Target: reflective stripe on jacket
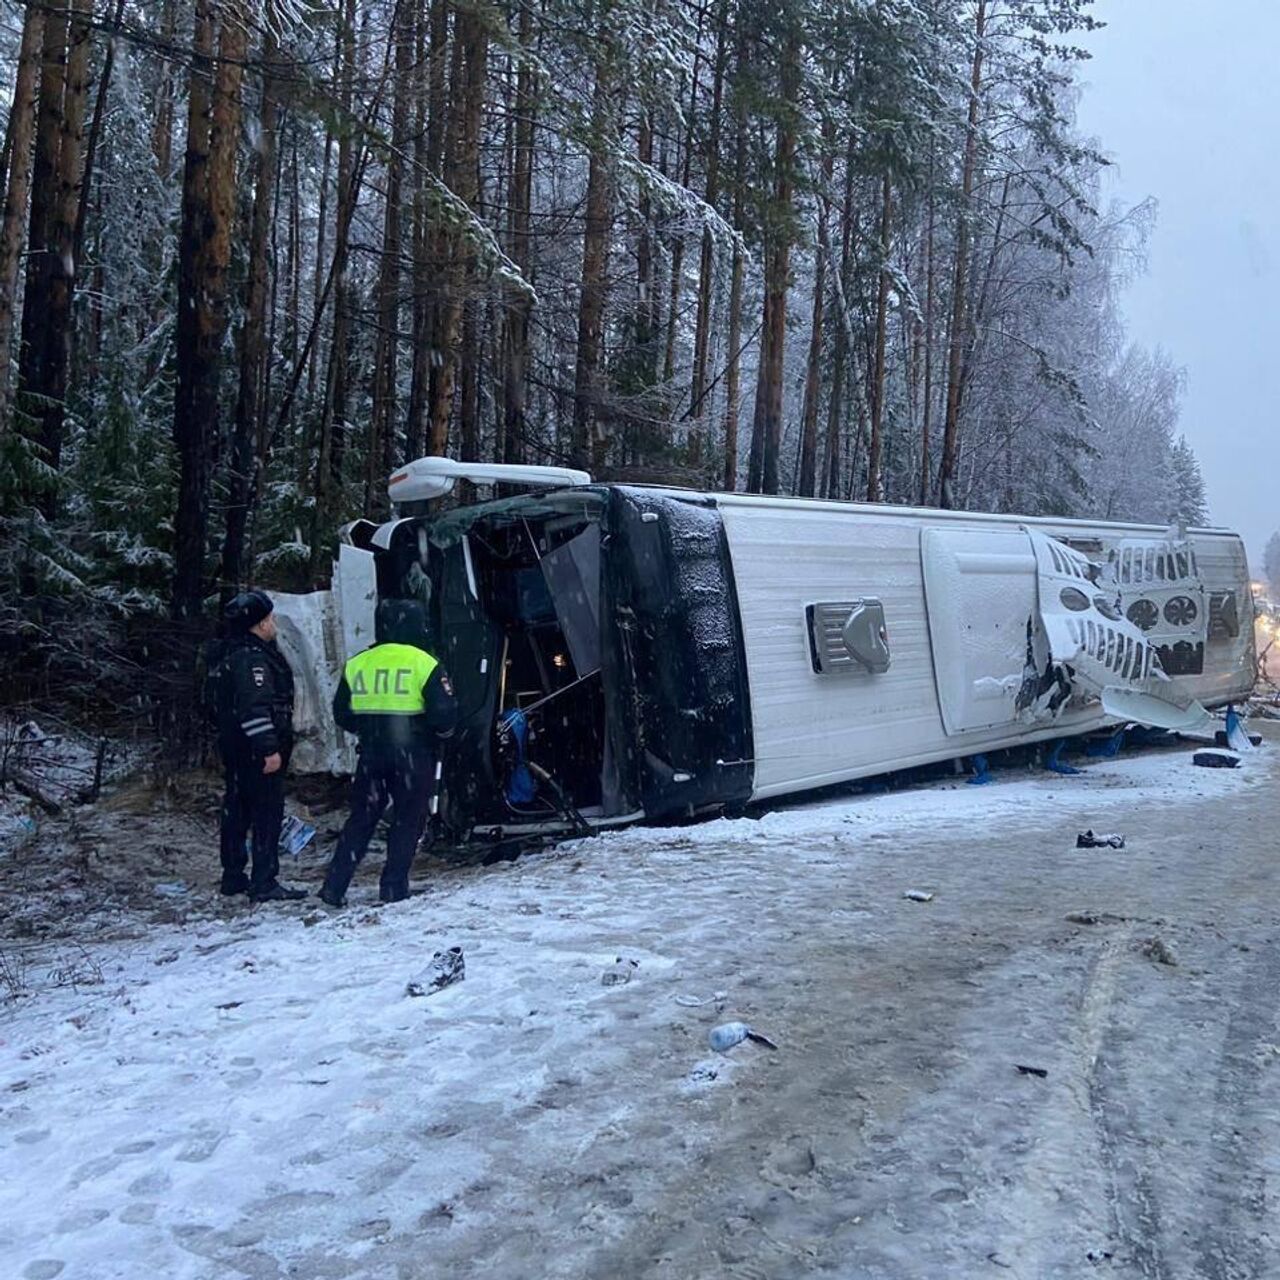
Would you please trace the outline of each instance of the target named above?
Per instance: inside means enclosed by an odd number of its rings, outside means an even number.
[[[425,688],[439,664],[436,658],[423,650],[406,644],[384,642],[353,656],[345,665],[344,676],[350,692],[350,710],[355,715],[422,715],[426,709]]]

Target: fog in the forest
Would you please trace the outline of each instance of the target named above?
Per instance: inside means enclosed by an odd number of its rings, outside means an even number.
[[[1280,7],[1271,0],[1235,0],[1213,6],[1190,0],[1100,0],[1095,14],[1109,25],[1087,39],[1094,60],[1083,69],[1079,122],[1116,162],[1108,184],[1112,197],[1131,203],[1151,195],[1160,205],[1146,273],[1131,286],[1125,308],[1133,339],[1162,347],[1188,372],[1181,426],[1201,461],[1213,521],[1242,531],[1256,569],[1267,537],[1279,527],[1274,371],[1280,344],[1275,282],[1280,263],[1280,66]]]

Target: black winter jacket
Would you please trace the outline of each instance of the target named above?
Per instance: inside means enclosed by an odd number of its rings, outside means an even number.
[[[219,738],[224,755],[261,760],[277,752],[288,757],[293,744],[292,722],[294,697],[294,683],[291,669],[277,645],[251,634],[232,639],[224,652],[219,711]]]

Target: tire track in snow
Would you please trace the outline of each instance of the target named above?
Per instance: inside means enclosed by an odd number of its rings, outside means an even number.
[[[1277,993],[1280,989],[1280,950],[1270,941],[1251,953],[1253,958],[1234,985],[1229,1016],[1217,1068],[1213,1103],[1212,1146],[1200,1184],[1199,1202],[1219,1212],[1207,1220],[1196,1244],[1199,1271],[1205,1280],[1257,1280],[1271,1273],[1267,1224],[1266,1174],[1259,1161],[1266,1151],[1259,1134],[1262,1055],[1268,1042],[1274,1041],[1277,1025]]]
[[[1132,927],[1107,939],[1090,970],[1082,1001],[1080,1030],[1088,1108],[1098,1142],[1101,1165],[1105,1178],[1112,1239],[1145,1280],[1171,1280],[1161,1247],[1162,1226],[1158,1203],[1138,1133],[1141,1127],[1130,1111],[1131,1092],[1118,1051],[1111,1043],[1120,966],[1134,939]]]

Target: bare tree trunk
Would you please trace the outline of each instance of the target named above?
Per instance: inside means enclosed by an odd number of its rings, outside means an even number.
[[[705,399],[709,359],[715,258],[713,237],[710,228],[704,228],[701,243],[690,406],[689,462],[696,468],[701,466],[704,444]],[[707,173],[704,197],[707,205],[714,209],[719,198],[719,155],[727,38],[729,19],[727,0],[720,1],[709,135],[707,147]]]
[[[935,267],[935,208],[936,204],[934,151],[931,143],[930,155],[925,252],[926,288],[924,334],[923,407],[921,434],[921,462],[918,497],[919,505],[928,505],[931,487],[931,444],[934,391],[933,382],[933,352],[935,333],[936,272]]]
[[[775,156],[775,179],[771,215],[770,243],[765,257],[765,298],[749,485],[750,490],[775,495],[779,490],[779,462],[782,428],[787,286],[790,266],[792,185],[796,136],[791,111],[799,89],[799,50],[795,34],[789,32],[782,56],[781,95],[784,113],[778,123]]]
[[[975,18],[975,39],[962,174],[960,207],[957,219],[956,248],[952,294],[951,327],[949,337],[947,392],[939,483],[940,506],[948,509],[955,505],[954,488],[959,450],[959,425],[965,342],[965,313],[971,237],[972,200],[978,156],[978,127],[985,46],[986,0],[978,0]]]
[[[226,526],[221,565],[222,593],[224,600],[244,583],[244,549],[250,506],[256,495],[255,478],[261,395],[268,351],[265,344],[269,265],[268,261],[279,116],[276,65],[279,55],[272,22],[266,22],[263,55],[264,72],[255,189],[249,236],[249,262],[244,301],[245,317],[239,344],[239,381],[232,430],[226,513]]]
[[[33,6],[26,9],[12,104],[5,137],[5,147],[9,158],[3,220],[0,224],[0,437],[9,427],[9,395],[13,332],[16,318],[17,282],[23,246],[24,223],[31,186],[33,160],[32,151],[36,114],[36,87],[42,52],[45,16],[41,9]]]
[[[286,353],[289,366],[295,365],[299,355],[299,342],[301,323],[303,250],[301,220],[302,207],[300,166],[298,151],[298,130],[296,126],[290,130],[290,177],[289,216],[286,259],[286,279],[288,283],[286,299]]]
[[[574,410],[570,453],[574,466],[602,468],[607,458],[607,438],[598,421],[597,412],[601,389],[599,383],[609,235],[612,220],[613,198],[613,174],[606,138],[598,136],[593,143],[589,164],[579,305]],[[597,65],[593,101],[595,126],[602,132],[607,129],[611,110],[611,92],[606,51]]]
[[[167,182],[172,177],[172,161],[174,106],[174,63],[166,58],[161,61],[159,86],[157,92],[156,107],[151,136],[157,172],[162,182]],[[161,40],[168,45],[174,44],[177,27],[177,0],[164,0],[160,28]]]
[[[329,217],[329,193],[335,138],[332,124],[326,124],[323,153],[319,186],[312,294],[312,310],[313,324],[319,322],[326,279],[326,240]],[[331,76],[332,84],[340,86],[344,84],[345,57],[354,19],[350,5],[344,1],[344,10],[335,32]],[[307,377],[307,399],[314,402],[320,362],[320,342],[313,346],[308,362]]]
[[[55,268],[52,237],[56,203],[60,142],[63,130],[63,106],[67,69],[68,17],[66,9],[48,11],[44,24],[29,216],[28,246],[23,297],[16,406],[23,434],[37,441],[42,433],[45,408],[44,389],[47,383],[46,301],[51,291]]]
[[[634,325],[634,344],[642,383],[647,386],[656,381],[657,371],[656,336],[652,327],[655,315],[654,246],[654,224],[651,199],[647,187],[641,187],[637,202],[637,214],[639,225],[636,249],[636,309]],[[637,159],[642,166],[648,167],[653,165],[653,112],[646,107],[640,113],[638,128]]]
[[[740,404],[741,313],[745,268],[744,253],[740,240],[735,242],[731,272],[724,422],[724,461],[723,486],[726,493],[737,490]],[[736,110],[733,185],[733,226],[740,233],[745,222],[744,193],[747,138],[747,115],[744,101],[739,97]],[[745,65],[747,44],[745,30],[740,28],[737,53],[737,66],[741,69]]]
[[[314,498],[310,546],[309,576],[313,582],[318,578],[324,557],[324,540],[329,523],[334,489],[340,480],[346,423],[346,394],[350,315],[350,291],[347,276],[350,230],[357,190],[354,140],[349,123],[339,136],[333,257],[325,285],[332,281],[334,296],[333,318],[315,456]],[[353,106],[357,56],[356,43],[357,0],[345,0],[337,47],[341,62],[340,99],[343,116],[349,122]],[[319,323],[325,292],[318,292],[313,326]]]
[[[473,211],[479,203],[479,145],[489,38],[482,16],[472,11],[458,11],[455,28],[454,85],[455,114],[446,144],[454,163],[446,163],[446,179],[454,193]],[[464,305],[474,270],[475,255],[463,233],[454,233],[448,238],[449,266],[445,295],[437,333],[437,350],[440,360],[432,390],[431,425],[431,454],[444,454],[452,415]]]
[[[220,30],[216,80],[211,84],[215,21],[213,0],[196,0],[179,262],[174,439],[180,466],[178,505],[175,519],[173,612],[178,619],[198,618],[203,601],[210,456],[219,428],[219,354],[226,327],[226,277],[235,204],[235,160],[239,131],[240,93],[246,42],[245,29],[238,21],[224,21]]]
[[[867,500],[874,503],[883,500],[881,475],[882,434],[886,391],[886,350],[890,277],[888,264],[892,227],[892,190],[890,178],[886,172],[882,181],[882,201],[880,245],[881,263],[877,301],[870,437],[868,452]]]
[[[409,397],[405,425],[405,461],[421,456],[425,446],[430,374],[429,324],[431,275],[428,257],[427,194],[428,160],[428,25],[426,13],[417,5],[413,6],[415,54],[413,80],[414,112],[414,171],[411,236],[412,240],[411,369]]]
[[[706,13],[705,3],[698,5],[688,113],[685,132],[682,140],[680,184],[686,190],[690,185],[694,138],[693,134],[697,111],[704,25]],[[676,240],[672,255],[669,303],[663,366],[663,382],[669,387],[674,375],[675,348],[680,298],[682,291],[685,238],[682,233]]]
[[[394,468],[397,401],[401,264],[401,207],[403,187],[403,156],[409,141],[408,121],[413,35],[406,9],[398,8],[394,16],[395,71],[392,110],[392,145],[387,158],[383,240],[378,287],[378,332],[375,346],[373,392],[366,475],[365,508],[369,514],[384,514],[389,508],[384,481]]]
[[[77,264],[81,261],[86,222],[96,158],[115,59],[115,38],[122,25],[126,0],[118,0],[108,35],[85,152],[73,243],[73,256]]]
[[[29,396],[27,414],[33,437],[39,442],[43,461],[53,473],[60,471],[70,357],[73,291],[76,268],[74,241],[83,169],[83,131],[88,82],[91,0],[73,0],[63,27],[67,41],[59,59],[62,94],[57,109],[57,128],[54,146],[53,197],[46,211],[44,250],[36,280],[39,292],[35,299],[28,290],[28,300],[35,303],[30,320],[24,310],[23,331],[31,343],[27,368],[31,376],[23,378],[22,389]],[[57,485],[45,484],[40,487],[39,504],[47,519],[54,514],[57,502]],[[46,21],[46,38],[52,27]]]
[[[829,208],[826,193],[829,189],[833,174],[833,129],[828,122],[823,131],[822,185],[818,197],[817,252],[815,257],[810,346],[807,364],[803,406],[797,492],[800,496],[813,497],[817,486],[818,423],[819,401],[821,390],[821,363],[824,340],[824,307],[826,287],[825,272],[829,255]]]
[[[840,233],[841,253],[839,263],[829,262],[833,277],[833,289],[840,303],[839,309],[844,322],[836,327],[824,454],[823,496],[832,501],[840,497],[840,451],[843,429],[845,402],[847,394],[846,363],[853,353],[851,328],[844,314],[844,282],[849,274],[852,258],[854,216],[853,197],[857,139],[851,134],[847,145]],[[830,254],[830,240],[826,251]]]
[[[464,307],[461,340],[461,371],[459,396],[460,458],[469,461],[479,461],[479,402],[481,343],[480,322],[476,300],[469,300]]]
[[[532,175],[537,103],[532,66],[527,59],[521,59],[517,75],[515,107],[517,116],[514,139],[513,174],[509,202],[511,207],[509,255],[527,279],[531,270],[531,238]],[[503,461],[515,463],[523,461],[525,454],[527,395],[526,381],[529,343],[529,301],[523,293],[511,297],[505,313],[504,430]],[[522,49],[528,50],[532,29],[531,6],[523,5],[520,11],[519,42]]]

